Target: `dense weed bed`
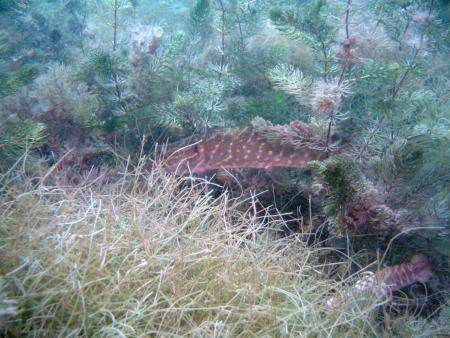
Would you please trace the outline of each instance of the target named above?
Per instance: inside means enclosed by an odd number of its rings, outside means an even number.
[[[113,183],[100,180],[75,186],[50,185],[51,175],[36,185],[37,181],[22,177],[12,180],[2,188],[0,210],[0,287],[0,327],[4,336],[65,337],[76,336],[99,337],[191,336],[200,337],[275,337],[400,336],[399,327],[404,336],[426,336],[440,331],[434,329],[435,323],[426,323],[410,317],[388,318],[378,316],[387,300],[375,295],[358,295],[333,308],[326,305],[330,295],[343,289],[352,278],[338,282],[329,278],[325,272],[328,266],[320,260],[326,248],[308,247],[299,234],[286,237],[278,236],[276,231],[282,227],[282,218],[239,211],[238,202],[229,200],[226,194],[214,199],[200,179],[168,177],[157,169],[146,173],[140,168],[132,170],[124,168]],[[345,266],[349,260],[344,258],[339,264]]]

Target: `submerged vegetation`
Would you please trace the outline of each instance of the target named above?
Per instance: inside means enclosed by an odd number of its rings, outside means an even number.
[[[72,0],[68,1],[0,0],[0,333],[5,336],[275,336],[405,336],[435,337],[449,332],[450,182],[449,34],[450,10],[447,1],[261,0]],[[171,152],[194,142],[194,148]],[[183,156],[195,156],[190,163],[183,163]]]
[[[238,202],[230,200],[224,195],[214,198],[203,180],[188,178],[189,188],[185,178],[168,177],[155,167],[150,173],[142,170],[143,161],[135,169],[128,163],[119,166],[120,171],[113,183],[107,184],[107,176],[102,176],[94,182],[86,181],[74,186],[58,186],[42,177],[40,184],[29,180],[4,188],[0,231],[2,238],[2,295],[0,311],[7,336],[81,335],[86,336],[193,336],[330,336],[353,335],[370,337],[379,335],[405,337],[417,335],[442,333],[445,322],[414,318],[414,313],[398,318],[384,313],[385,319],[375,321],[382,308],[389,310],[388,298],[377,289],[366,292],[356,292],[350,287],[360,275],[353,274],[341,280],[333,280],[325,273],[326,269],[348,270],[353,261],[343,253],[340,262],[325,262],[332,248],[307,245],[304,237],[315,236],[308,233],[279,236],[286,222],[281,216],[256,215],[250,211],[242,212]],[[339,306],[330,306],[336,294],[346,296],[339,300]],[[377,269],[379,262],[373,261],[371,267]],[[250,202],[256,208],[257,199]]]

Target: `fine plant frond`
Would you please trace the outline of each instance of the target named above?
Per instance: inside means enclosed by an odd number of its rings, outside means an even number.
[[[312,87],[312,80],[309,78],[304,76],[302,72],[290,65],[282,65],[277,66],[270,71],[268,75],[271,81],[273,81],[275,88],[283,91],[290,95],[292,95],[296,98],[298,102],[304,105],[307,105]]]
[[[212,17],[211,0],[197,0],[194,4],[190,12],[190,19],[189,21],[190,25],[190,29],[193,34],[197,34],[204,38],[209,37],[212,33],[211,19]]]
[[[14,300],[9,298],[5,291],[5,286],[6,282],[5,282],[3,277],[0,277],[0,325],[2,325],[8,317],[13,317],[17,315],[17,302]]]
[[[416,135],[405,139],[399,139],[389,147],[381,157],[373,162],[374,168],[378,177],[381,178],[386,186],[392,200],[401,201],[407,198],[409,204],[420,207],[431,198],[439,201],[443,200],[437,195],[450,184],[450,154],[448,146],[449,141],[447,137],[440,138],[429,135]]]
[[[143,173],[139,166],[133,170],[128,162],[122,171],[120,181],[113,185],[96,184],[77,188],[42,186],[35,189],[27,182],[15,187],[13,182],[8,189],[23,191],[12,204],[5,196],[0,203],[0,230],[3,254],[0,267],[6,276],[2,293],[27,307],[20,317],[26,325],[14,318],[14,308],[10,307],[3,327],[10,336],[86,334],[92,336],[114,333],[125,336],[151,335],[180,336],[198,335],[209,336],[222,332],[228,336],[236,336],[244,332],[253,336],[309,335],[313,336],[353,334],[362,337],[376,336],[379,329],[373,323],[374,309],[386,300],[363,293],[342,299],[339,307],[331,307],[327,301],[349,289],[343,282],[329,280],[323,272],[324,264],[320,259],[322,249],[309,247],[296,236],[276,238],[283,221],[280,217],[249,212],[240,212],[237,205],[225,195],[213,199],[204,183],[189,177],[190,186],[185,179],[163,175],[156,166],[151,173]],[[331,265],[346,267],[346,261]],[[356,277],[352,276],[346,280],[350,284]]]
[[[38,71],[36,67],[32,65],[23,65],[20,69],[16,71],[6,72],[0,72],[0,97],[4,96],[8,96],[14,94],[23,86],[28,84],[34,80],[37,75]]]
[[[433,141],[431,137],[427,135],[419,135],[406,139],[399,139],[390,146],[385,152],[379,161],[375,162],[378,171],[382,176],[385,182],[388,184],[398,179],[407,179],[413,177],[422,168],[425,163],[425,153],[433,148]]]
[[[32,150],[42,144],[45,136],[45,126],[42,124],[28,121],[21,126],[12,127],[10,126],[2,128],[0,126],[0,157],[2,160],[0,166],[1,171],[9,169],[10,165],[15,162],[20,155],[25,151]]]
[[[52,63],[47,66],[47,71],[39,76],[33,84],[30,96],[39,100],[50,109],[54,107],[61,107],[71,114],[69,116],[83,126],[87,126],[92,123],[96,119],[96,115],[100,109],[101,105],[100,98],[96,95],[89,92],[88,86],[84,83],[77,80],[72,68],[63,64],[57,63]]]
[[[252,129],[257,134],[261,136],[269,142],[272,143],[279,144],[279,143],[297,147],[305,147],[315,149],[323,149],[325,145],[324,142],[324,129],[320,124],[314,123],[307,124],[300,121],[294,121],[287,125],[274,125],[270,122],[260,117],[256,117],[251,122]]]
[[[98,77],[98,80],[106,81],[110,81],[113,73],[119,75],[124,73],[123,65],[119,57],[108,52],[103,50],[96,50],[91,53],[87,59],[81,66],[76,77],[76,78],[90,83]]]
[[[329,189],[329,195],[325,203],[324,209],[327,215],[335,219],[339,222],[341,218],[344,214],[348,205],[353,201],[360,185],[361,180],[355,162],[350,158],[346,156],[337,156],[322,163],[318,162],[311,162],[309,166],[324,182]]]
[[[326,1],[320,0],[316,1],[312,1],[298,8],[289,8],[284,10],[280,8],[276,7],[271,10],[270,15],[271,21],[276,27],[290,38],[311,47],[316,53],[318,57],[322,57],[324,53],[328,53],[331,44],[334,40],[335,28],[328,22],[332,16],[330,14],[333,10]]]

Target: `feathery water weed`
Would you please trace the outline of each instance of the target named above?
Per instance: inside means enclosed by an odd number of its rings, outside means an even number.
[[[8,336],[115,336],[128,337],[151,336],[203,336],[220,337],[249,336],[298,337],[347,335],[372,336],[377,335],[379,322],[374,320],[375,309],[386,300],[376,297],[356,296],[335,309],[326,304],[332,293],[343,289],[352,278],[339,282],[329,279],[324,272],[324,264],[319,260],[326,249],[307,246],[300,235],[281,237],[276,234],[283,224],[282,218],[242,211],[226,194],[214,198],[203,180],[196,178],[167,176],[157,168],[145,173],[140,165],[131,171],[127,165],[119,174],[116,181],[105,184],[101,180],[76,186],[51,185],[51,178],[37,186],[22,176],[3,188],[0,200],[0,251],[2,256],[0,271],[3,288],[1,304],[14,304],[13,311],[0,312],[1,331]]]

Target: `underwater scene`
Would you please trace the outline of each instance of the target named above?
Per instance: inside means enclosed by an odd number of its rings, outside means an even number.
[[[0,0],[0,337],[450,337],[450,2],[446,0]]]

